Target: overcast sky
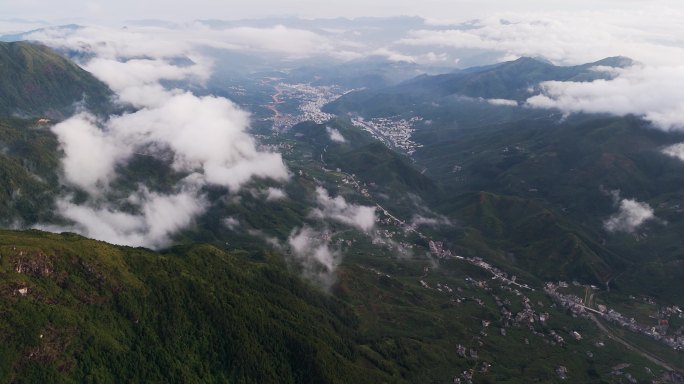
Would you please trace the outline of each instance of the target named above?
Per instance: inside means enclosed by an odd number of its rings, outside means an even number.
[[[613,10],[617,11],[637,8],[658,7],[684,8],[680,1],[666,0],[605,0],[601,1],[589,0],[424,0],[349,0],[341,1],[319,0],[261,0],[239,1],[207,0],[182,1],[176,0],[62,0],[55,2],[47,2],[43,0],[2,0],[2,10],[3,18],[12,18],[90,22],[119,21],[134,19],[163,19],[177,21],[186,21],[205,18],[224,19],[258,18],[280,16],[319,17],[339,17],[416,15],[432,18],[459,21],[474,18],[484,17],[492,13],[552,11],[566,12],[579,11]]]

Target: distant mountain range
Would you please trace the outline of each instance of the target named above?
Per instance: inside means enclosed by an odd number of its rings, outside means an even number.
[[[509,99],[519,101],[523,101],[530,96],[530,88],[534,89],[538,84],[544,81],[590,81],[611,78],[610,74],[594,70],[597,67],[615,67],[622,68],[635,64],[631,59],[623,57],[611,57],[596,62],[575,66],[557,66],[540,59],[522,57],[517,60],[489,66],[470,68],[450,74],[420,77],[399,85],[396,89],[416,91],[428,93],[434,96],[446,96],[456,94],[472,97],[478,97],[490,99]]]
[[[623,57],[611,57],[592,63],[575,66],[557,66],[541,59],[523,57],[516,60],[488,66],[470,68],[440,75],[423,75],[394,86],[379,89],[365,90],[350,93],[327,105],[325,111],[340,114],[352,111],[371,116],[396,114],[407,109],[413,109],[418,105],[435,101],[450,96],[460,96],[473,98],[500,99],[522,102],[539,91],[537,88],[540,83],[546,81],[591,81],[599,79],[608,79],[613,76],[608,72],[595,70],[596,67],[614,67],[623,68],[635,64],[631,59]]]

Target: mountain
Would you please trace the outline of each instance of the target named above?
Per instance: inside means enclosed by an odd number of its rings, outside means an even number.
[[[56,235],[37,232],[17,232],[1,231],[0,242],[3,263],[0,269],[0,300],[5,310],[1,320],[0,377],[3,382],[76,382],[99,381],[122,382],[276,382],[309,383],[334,382],[389,382],[389,375],[370,367],[358,351],[358,319],[348,306],[287,273],[268,254],[262,262],[250,262],[242,252],[229,253],[209,246],[176,247],[160,255],[146,250],[112,246],[70,234]]]
[[[0,43],[0,97],[0,116],[18,115],[28,117],[46,116],[52,118],[62,118],[75,111],[75,104],[81,102],[95,111],[102,110],[102,106],[106,105],[112,93],[106,85],[72,62],[60,56],[47,47],[37,44],[25,42]]]
[[[16,119],[0,119],[0,142],[3,149],[0,155],[0,180],[2,187],[0,191],[0,223],[5,227],[27,223],[34,224],[41,221],[49,221],[54,220],[54,199],[58,191],[60,159],[57,138],[42,125],[35,122]]]
[[[580,117],[560,123],[548,120],[522,120],[484,130],[463,131],[430,151],[416,152],[416,162],[427,167],[431,175],[439,179],[446,190],[461,193],[472,191],[485,191],[513,198],[509,206],[515,201],[535,204],[550,211],[545,220],[551,218],[565,231],[553,235],[540,229],[532,233],[536,241],[561,242],[564,235],[572,233],[588,245],[601,261],[588,263],[584,269],[576,269],[577,277],[601,264],[613,271],[597,282],[618,274],[622,276],[613,282],[626,291],[648,293],[673,301],[677,301],[676,294],[663,286],[676,287],[684,270],[675,266],[681,243],[677,236],[683,225],[678,209],[681,203],[680,191],[684,187],[683,162],[662,153],[663,149],[684,140],[681,133],[667,133],[651,128],[642,120],[632,117],[595,118]],[[648,204],[657,219],[645,223],[633,232],[609,232],[604,223],[617,212],[621,199],[633,199]],[[519,233],[525,226],[516,225],[504,230],[516,246],[529,252],[535,249],[528,244],[528,237]],[[553,252],[538,250],[527,254],[533,260],[530,268],[546,265]],[[657,285],[642,280],[643,266],[653,267],[652,276],[658,272]],[[515,223],[526,215],[507,215],[501,212],[495,215],[502,223]],[[560,263],[555,265],[560,272],[565,267]],[[667,272],[659,268],[669,265]],[[475,217],[468,222],[477,222]],[[459,172],[453,172],[455,165]]]
[[[302,143],[306,143],[321,151],[328,146],[331,150],[342,151],[347,151],[356,149],[375,142],[373,138],[365,132],[356,129],[342,120],[337,119],[321,124],[310,121],[300,123],[292,127],[288,132],[288,136]],[[336,130],[343,140],[333,141],[331,138],[331,129]]]
[[[523,101],[530,96],[529,88],[534,88],[542,81],[590,81],[611,77],[607,74],[591,69],[600,66],[623,67],[634,64],[630,59],[621,57],[608,58],[592,63],[575,66],[556,66],[548,62],[528,57],[523,57],[513,61],[507,62],[492,66],[477,68],[472,68],[451,74],[432,76],[425,76],[406,82],[399,89],[408,89],[417,88],[434,96],[444,96],[457,94],[475,98],[498,99],[507,99]]]
[[[681,265],[683,162],[663,154],[663,149],[684,140],[681,134],[654,130],[636,116],[562,115],[555,111],[522,108],[515,102],[491,103],[483,98],[521,98],[527,88],[544,79],[583,81],[606,75],[590,69],[598,65],[628,65],[625,58],[613,58],[579,67],[556,67],[542,60],[526,59],[435,76],[423,76],[396,86],[350,93],[329,105],[340,107],[338,117],[324,122],[306,121],[274,131],[271,124],[276,117],[302,122],[301,116],[320,116],[321,94],[331,95],[330,88],[307,83],[307,94],[281,90],[313,73],[323,85],[354,74],[349,68],[287,70],[261,72],[234,79],[226,67],[223,81],[210,82],[203,94],[240,95],[241,106],[263,112],[253,115],[253,136],[260,148],[279,151],[290,173],[286,182],[257,178],[238,190],[207,184],[197,193],[206,211],[172,234],[172,245],[159,251],[111,245],[69,233],[50,234],[33,230],[0,232],[0,382],[229,382],[404,383],[657,382],[684,370],[678,345],[684,320],[679,314],[684,269]],[[57,139],[43,119],[15,117],[0,118],[0,213],[5,227],[68,225],[55,206],[56,198],[68,196],[75,205],[87,200],[85,191],[60,183],[62,154]],[[118,221],[117,212],[141,214],[131,196],[144,185],[150,194],[173,192],[188,174],[174,169],[171,149],[137,154],[117,167],[117,177],[93,204]],[[605,221],[619,213],[626,198],[653,209],[654,218],[626,231],[608,230]],[[73,102],[67,94],[53,94],[63,105]],[[180,66],[190,63],[182,58],[171,61]],[[18,108],[28,101],[16,98]],[[33,73],[28,65],[19,73]]]
[[[428,203],[436,200],[442,191],[435,182],[422,174],[408,157],[388,148],[386,144],[375,139],[367,131],[362,131],[341,119],[336,119],[323,124],[308,122],[301,123],[293,127],[287,134],[299,143],[306,144],[307,151],[311,151],[313,159],[320,159],[323,167],[353,175],[364,183],[366,189],[373,195],[387,196],[386,202],[397,212],[410,217],[412,212],[407,207],[412,206],[411,199],[418,198]],[[331,130],[335,130],[344,140],[344,142],[331,140]]]
[[[368,183],[375,185],[375,189],[403,193],[414,193],[428,198],[439,193],[434,182],[417,171],[407,158],[387,148],[383,143],[375,142],[351,151],[340,153],[332,153],[327,157],[331,160],[331,165],[339,167],[349,173],[355,174]]]
[[[390,116],[422,108],[422,104],[430,104],[450,96],[490,99],[503,99],[522,102],[538,91],[538,84],[544,81],[590,81],[611,78],[611,74],[607,72],[595,71],[594,67],[625,67],[633,65],[633,61],[623,57],[611,57],[596,62],[575,66],[557,66],[542,60],[527,57],[523,57],[516,60],[488,66],[470,68],[442,75],[423,75],[404,82],[398,85],[375,90],[365,90],[348,93],[326,106],[324,110],[331,113],[342,114],[349,112],[355,112],[367,117]],[[378,108],[385,105],[384,109]]]
[[[461,250],[478,249],[505,265],[545,279],[576,279],[601,284],[610,281],[629,292],[650,292],[668,300],[676,300],[662,285],[651,285],[638,278],[641,266],[652,265],[651,274],[674,285],[684,271],[676,268],[664,274],[658,263],[671,265],[677,257],[675,235],[680,230],[681,220],[673,212],[679,204],[678,192],[684,185],[681,162],[663,154],[662,149],[683,141],[683,135],[655,130],[639,118],[589,115],[561,116],[556,112],[489,103],[484,98],[505,98],[522,102],[540,81],[590,81],[608,76],[592,69],[600,66],[623,67],[634,63],[625,57],[614,57],[578,66],[562,67],[530,58],[436,76],[422,76],[397,86],[374,91],[360,91],[347,94],[327,106],[329,111],[369,117],[386,116],[385,120],[418,119],[410,138],[418,145],[411,158],[414,167],[444,191],[434,209],[458,222],[471,237],[461,239]],[[617,210],[621,198],[647,202],[659,219],[646,223],[638,233],[610,233],[604,224]],[[615,202],[615,192],[622,196]]]
[[[598,242],[594,232],[589,231],[536,200],[507,195],[501,195],[489,192],[474,192],[463,194],[448,202],[449,207],[442,207],[468,227],[468,238],[462,240],[461,247],[465,248],[464,253],[476,249],[501,265],[505,265],[533,278],[549,281],[557,279],[568,280],[579,280],[600,285],[627,267],[629,263],[617,254],[605,248]]]

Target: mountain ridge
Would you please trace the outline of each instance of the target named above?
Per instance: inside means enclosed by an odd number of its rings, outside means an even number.
[[[96,111],[108,103],[112,93],[109,87],[74,63],[60,56],[44,45],[26,42],[0,42],[0,88],[4,91],[0,96],[0,116],[16,115],[26,117],[36,117],[45,116],[56,119],[62,119],[75,111],[77,103],[82,103],[90,109]]]
[[[595,62],[572,66],[559,66],[530,57],[524,57],[511,61],[485,66],[468,68],[451,73],[438,75],[422,75],[393,86],[377,89],[351,92],[326,105],[323,111],[340,114],[354,111],[377,117],[367,106],[386,103],[395,107],[382,116],[395,114],[411,109],[418,105],[437,101],[443,98],[457,96],[487,99],[505,99],[523,102],[532,95],[539,83],[546,81],[589,81],[612,78],[613,74],[592,70],[597,66],[627,67],[636,63],[629,58],[618,56],[601,59]]]

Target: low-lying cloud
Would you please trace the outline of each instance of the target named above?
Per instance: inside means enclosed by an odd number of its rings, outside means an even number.
[[[72,226],[51,229],[76,231],[90,237],[119,244],[158,248],[168,245],[174,233],[190,225],[196,216],[202,214],[209,205],[202,192],[203,187],[212,185],[225,187],[235,193],[255,178],[285,181],[289,176],[280,154],[258,150],[255,140],[248,132],[250,115],[227,99],[210,96],[199,97],[189,92],[176,89],[165,89],[159,82],[163,80],[180,80],[203,82],[210,74],[210,64],[200,58],[187,65],[175,65],[167,56],[186,54],[187,47],[181,42],[174,52],[172,46],[164,44],[144,53],[145,58],[131,58],[125,54],[140,53],[131,44],[131,32],[122,31],[114,36],[127,36],[130,40],[112,40],[102,44],[92,41],[87,44],[68,35],[58,42],[73,49],[82,49],[97,55],[84,66],[111,87],[117,94],[117,102],[136,107],[135,111],[100,120],[88,112],[82,112],[52,127],[63,151],[63,183],[89,192],[89,199],[77,202],[66,195],[56,202],[60,214],[73,222]],[[162,159],[171,153],[170,166],[184,179],[169,193],[150,192],[144,183],[124,202],[106,197],[111,185],[119,176],[117,168],[125,165],[135,156],[149,156]],[[267,194],[273,199],[279,196],[275,189]],[[124,211],[120,207],[125,203],[129,208]]]
[[[633,233],[643,224],[648,221],[655,219],[654,210],[646,203],[631,199],[622,199],[619,203],[618,212],[613,215],[604,222],[604,228],[610,232],[622,232]]]
[[[684,28],[679,21],[684,15],[680,9],[669,9],[665,13],[661,7],[645,7],[641,9],[610,13],[593,11],[562,13],[508,13],[475,20],[469,23],[448,25],[410,31],[396,45],[400,47],[420,47],[450,49],[460,52],[475,52],[498,55],[500,61],[513,60],[522,56],[542,57],[560,65],[574,65],[592,62],[611,56],[625,56],[644,64],[617,71],[614,79],[589,82],[546,82],[541,85],[542,93],[527,100],[527,105],[540,108],[556,108],[566,113],[581,112],[620,115],[634,114],[652,122],[655,127],[666,130],[684,129],[684,91],[680,85],[684,82],[684,68],[681,64],[684,60]]]
[[[318,231],[308,226],[292,230],[288,238],[288,243],[296,260],[304,269],[304,274],[308,277],[313,279],[326,287],[330,287],[334,281],[334,272],[342,257],[341,251],[331,248],[330,243],[331,234],[324,231]]]
[[[334,198],[330,196],[327,190],[322,187],[317,187],[316,191],[318,207],[312,210],[311,216],[321,219],[330,219],[356,228],[362,231],[367,232],[373,229],[375,225],[376,216],[375,214],[376,208],[348,203],[341,195]]]
[[[684,143],[679,143],[667,147],[662,150],[662,153],[672,157],[674,157],[680,160],[684,161]]]
[[[427,217],[417,214],[412,217],[410,222],[412,227],[426,226],[431,227],[448,226],[452,225],[451,221],[445,216],[439,215],[434,216],[436,217]]]
[[[331,141],[339,143],[344,143],[347,141],[346,140],[342,134],[337,129],[329,127],[325,127]]]
[[[305,276],[317,282],[328,289],[335,281],[335,271],[344,256],[341,250],[332,245],[333,234],[327,221],[334,221],[360,230],[372,237],[376,236],[373,230],[375,226],[375,207],[371,207],[353,204],[348,202],[341,196],[331,197],[326,189],[319,186],[316,190],[316,207],[311,210],[310,217],[322,221],[319,229],[314,229],[311,225],[306,225],[293,229],[289,235],[287,242],[293,256],[293,261],[301,267]]]
[[[518,106],[518,102],[514,100],[506,99],[483,99],[488,103],[493,105],[502,106],[509,106],[513,107]]]
[[[359,53],[347,48],[358,45],[338,37],[333,40],[315,31],[280,25],[258,27],[248,26],[215,26],[199,21],[171,25],[167,27],[155,26],[130,26],[120,29],[97,26],[87,26],[74,29],[47,29],[31,33],[27,38],[41,41],[51,46],[80,49],[104,58],[173,58],[178,56],[193,55],[198,49],[210,48],[255,54],[273,54],[291,59],[312,57],[322,55],[344,60],[355,59],[361,57]],[[167,68],[169,70],[178,73],[178,69]]]
[[[65,178],[70,183],[93,194],[106,189],[110,180],[115,176],[115,167],[117,163],[122,162],[132,155],[132,148],[120,145],[104,131],[98,127],[96,117],[86,112],[82,112],[63,122],[52,127],[52,131],[56,134],[61,147],[65,154],[62,163]]]
[[[240,227],[240,221],[236,218],[232,216],[228,216],[230,217],[226,217],[223,221],[223,223],[229,230],[234,231]]]
[[[28,38],[42,41],[50,45],[79,50],[97,56],[85,67],[109,83],[124,101],[140,107],[148,104],[164,91],[158,84],[160,78],[174,80],[191,78],[200,83],[209,78],[213,62],[196,53],[207,48],[255,54],[275,55],[287,59],[325,56],[339,60],[346,60],[381,56],[391,61],[443,66],[462,61],[475,65],[514,59],[523,56],[542,57],[561,65],[573,65],[596,61],[609,56],[627,56],[644,65],[616,71],[615,79],[590,82],[547,82],[541,85],[542,93],[527,100],[526,105],[539,108],[556,108],[567,113],[579,112],[639,115],[661,129],[684,129],[684,92],[679,85],[684,81],[684,29],[680,21],[684,15],[682,10],[645,7],[609,13],[602,11],[502,13],[464,23],[452,24],[438,24],[427,22],[417,29],[415,23],[403,30],[397,28],[395,36],[374,35],[366,27],[336,32],[302,25],[238,26],[220,23],[196,22],[170,25],[166,27],[133,26],[123,29],[96,27],[49,29],[32,33]],[[179,57],[189,57],[195,65],[175,67],[169,60]],[[492,98],[488,103],[514,106],[513,101]],[[363,42],[349,40],[355,33],[363,37]],[[131,71],[116,70],[118,66],[124,66]]]
[[[684,89],[680,86],[684,81],[684,66],[662,67],[650,67],[638,65],[623,69],[616,69],[617,77],[610,80],[598,80],[591,82],[571,82],[551,81],[540,84],[542,93],[527,99],[527,105],[539,108],[556,108],[564,112],[607,113],[617,115],[635,114],[653,123],[655,127],[666,130],[684,129]]]
[[[286,194],[282,189],[278,188],[270,187],[265,190],[266,201],[273,202],[271,201],[276,201],[284,199],[288,196]]]
[[[468,50],[497,53],[501,59],[512,59],[523,56],[543,57],[557,64],[569,65],[582,64],[611,56],[627,56],[650,65],[670,65],[681,61],[684,54],[681,19],[684,14],[681,10],[670,9],[665,13],[661,7],[617,12],[607,12],[585,11],[581,12],[503,13],[470,21],[466,23],[435,25],[431,28],[420,29],[409,31],[406,36],[398,41],[397,46],[422,47],[449,49]]]

